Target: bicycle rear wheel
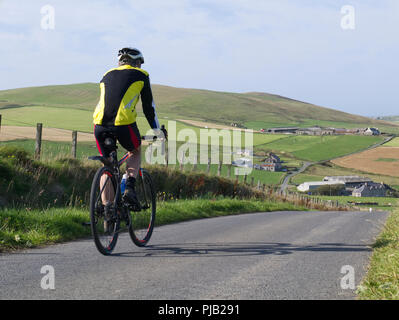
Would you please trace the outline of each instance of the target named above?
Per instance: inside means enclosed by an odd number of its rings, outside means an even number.
[[[152,180],[149,173],[146,171],[141,169],[141,174],[136,180],[136,191],[137,197],[140,203],[141,209],[140,211],[130,211],[131,222],[129,228],[129,233],[132,240],[139,247],[145,246],[150,240],[154,228],[156,212],[156,203],[155,192]]]
[[[96,173],[92,183],[90,198],[90,211],[91,229],[95,244],[100,253],[107,255],[111,254],[117,242],[120,220],[115,209],[115,200],[117,188],[117,184],[116,179],[110,168],[106,167],[101,167]]]

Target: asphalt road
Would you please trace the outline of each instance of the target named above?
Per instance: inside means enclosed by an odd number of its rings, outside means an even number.
[[[201,299],[351,299],[355,297],[354,290],[341,288],[341,279],[349,273],[341,273],[342,267],[348,265],[353,268],[356,286],[365,274],[371,253],[370,247],[386,219],[388,213],[374,212],[275,212],[241,215],[193,221],[156,228],[149,246],[145,248],[135,247],[127,234],[121,235],[113,256],[105,257],[98,253],[92,240],[88,239],[0,256],[0,299]],[[54,268],[55,289],[44,290],[41,286],[42,278],[49,274],[41,274],[41,268],[47,264]]]
[[[292,172],[285,177],[282,184],[280,188],[280,191],[285,191],[285,190],[288,186],[289,183],[291,179],[292,178],[297,175],[304,172],[308,167],[314,164],[313,162],[305,162],[301,168],[298,171]]]

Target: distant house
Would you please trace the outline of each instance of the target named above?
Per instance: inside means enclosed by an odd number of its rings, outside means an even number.
[[[269,153],[268,157],[264,159],[260,165],[260,168],[263,170],[275,172],[276,171],[281,171],[283,167],[282,166],[283,161],[276,155],[273,153]]]
[[[387,188],[382,182],[381,184],[377,183],[365,183],[360,187],[353,190],[352,195],[352,196],[357,197],[385,197],[387,193]]]

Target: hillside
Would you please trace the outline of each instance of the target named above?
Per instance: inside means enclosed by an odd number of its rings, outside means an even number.
[[[153,85],[154,94],[160,118],[177,119],[199,119],[227,124],[237,122],[247,127],[256,129],[274,126],[309,126],[313,125],[342,127],[375,126],[391,132],[399,131],[399,125],[384,121],[376,120],[310,104],[271,94],[254,92],[248,93],[233,93],[202,90],[177,88],[159,85]],[[97,103],[99,92],[99,84],[89,83],[80,84],[24,88],[0,91],[0,110],[37,106],[69,108],[91,111]]]

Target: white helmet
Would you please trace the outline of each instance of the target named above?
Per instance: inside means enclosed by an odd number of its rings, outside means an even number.
[[[133,60],[137,60],[140,59],[142,64],[144,64],[144,58],[142,54],[138,49],[132,48],[124,48],[118,51],[118,59],[120,62],[122,58],[127,57],[128,57]]]

